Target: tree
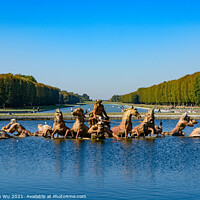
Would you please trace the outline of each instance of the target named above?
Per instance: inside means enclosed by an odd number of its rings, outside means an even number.
[[[200,105],[200,75],[198,75],[195,80],[194,83],[194,95],[195,103],[198,105]]]
[[[136,102],[150,104],[172,104],[179,105],[183,103],[186,104],[200,104],[200,99],[199,101],[200,96],[199,92],[200,88],[200,81],[199,83],[200,72],[197,72],[191,75],[187,75],[177,80],[173,80],[165,82],[146,88],[140,88],[135,92],[119,96],[118,99],[122,102]],[[112,99],[116,98],[114,95]]]

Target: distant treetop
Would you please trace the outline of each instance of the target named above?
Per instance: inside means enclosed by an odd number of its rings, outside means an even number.
[[[16,74],[16,76],[18,76],[22,77],[26,79],[34,82],[37,83],[37,81],[33,76],[29,75]]]

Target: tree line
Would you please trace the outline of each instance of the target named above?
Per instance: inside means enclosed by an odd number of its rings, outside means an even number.
[[[171,105],[169,104],[178,105],[200,105],[200,72],[196,72],[196,73],[182,77],[179,79],[165,82],[145,88],[140,88],[136,91],[131,93],[119,96],[120,95],[114,95],[111,99],[111,101],[118,101],[126,103],[134,103],[155,104],[162,104]]]
[[[68,103],[74,104],[80,102],[80,98],[78,94],[75,94],[71,92],[64,91],[60,91],[59,94],[59,103],[62,104],[70,104]]]
[[[62,91],[58,88],[49,86],[41,83],[38,83],[34,77],[32,76],[20,75],[22,74],[14,75],[10,73],[6,74],[0,74],[0,107],[16,107],[23,106],[46,105],[54,105],[59,103],[63,104],[80,102],[80,98],[78,94],[70,93],[66,91]]]

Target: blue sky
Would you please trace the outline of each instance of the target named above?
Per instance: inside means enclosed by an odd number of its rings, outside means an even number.
[[[136,90],[140,87],[146,87],[193,73],[200,70],[200,1],[168,0],[164,1],[156,0],[65,0],[31,0],[27,1],[17,0],[0,0],[0,73],[17,73],[33,75],[38,81],[65,90],[81,94],[86,93],[94,99],[108,99],[115,94],[125,94]]]

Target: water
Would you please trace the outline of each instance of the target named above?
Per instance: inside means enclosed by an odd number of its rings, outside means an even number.
[[[82,106],[76,105],[78,106],[69,107],[61,108],[60,110],[64,113],[71,113],[71,107],[74,111],[77,107],[81,107],[84,111],[87,110],[87,112],[91,112],[89,111],[93,110],[93,104],[87,104],[85,105],[80,105]],[[121,105],[109,104],[104,104],[104,109],[105,107],[106,112],[110,113],[117,112],[122,112]],[[137,108],[138,112],[146,112],[149,110],[141,108]],[[43,113],[55,113],[56,110],[54,109],[52,110],[43,111]],[[123,105],[124,109],[130,107],[130,106]]]
[[[87,199],[189,199],[198,199],[200,196],[200,139],[185,137],[178,137],[166,136],[168,137],[155,139],[137,139],[117,141],[113,139],[108,139],[103,142],[99,142],[68,140],[51,140],[38,137],[31,137],[16,139],[0,140],[0,195],[5,194],[18,194],[26,196],[31,194],[58,195],[64,194],[87,195]],[[44,121],[18,121],[33,133],[37,130],[37,124],[41,123],[44,124]],[[169,131],[175,126],[178,120],[163,120],[164,131]],[[198,124],[193,127],[185,128],[187,136]],[[1,121],[0,126],[3,126],[9,122]],[[52,125],[54,121],[47,121],[48,125]],[[155,123],[159,125],[159,119]],[[66,124],[71,127],[72,123]]]

